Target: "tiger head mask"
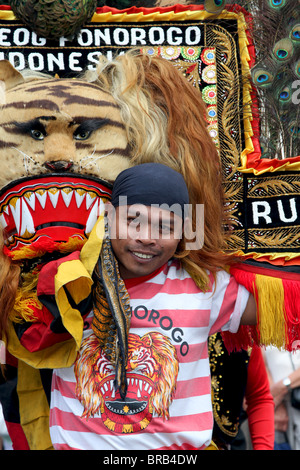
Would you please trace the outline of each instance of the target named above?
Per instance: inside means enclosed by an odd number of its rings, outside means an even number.
[[[6,92],[2,98],[3,103],[0,121],[0,159],[1,163],[0,188],[20,177],[67,171],[97,176],[112,182],[118,173],[129,166],[129,147],[124,126],[121,121],[120,110],[112,96],[96,85],[85,81],[68,79],[34,78],[26,80],[6,60],[0,63],[0,78],[5,77]]]

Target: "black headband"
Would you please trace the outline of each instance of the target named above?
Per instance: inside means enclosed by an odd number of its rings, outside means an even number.
[[[126,169],[118,175],[113,186],[111,202],[115,208],[120,205],[125,205],[142,204],[148,206],[157,206],[175,213],[183,219],[188,209],[184,206],[189,204],[189,197],[187,187],[183,177],[180,173],[165,165],[157,163],[145,163]]]

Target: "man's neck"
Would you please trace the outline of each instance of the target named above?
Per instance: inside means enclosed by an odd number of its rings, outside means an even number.
[[[161,272],[164,269],[165,265],[162,266],[151,273],[147,275],[143,276],[136,277],[132,278],[124,279],[124,282],[127,289],[135,286],[145,282],[151,279]]]

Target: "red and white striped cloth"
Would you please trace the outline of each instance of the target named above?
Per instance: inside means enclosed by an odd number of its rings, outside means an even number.
[[[88,410],[86,403],[80,402],[75,393],[77,377],[74,372],[74,367],[55,370],[53,375],[50,422],[51,438],[55,449],[112,450],[176,450],[203,449],[210,444],[213,424],[211,400],[210,373],[207,345],[208,336],[220,330],[237,331],[241,316],[247,304],[249,293],[223,270],[217,274],[216,290],[212,278],[209,292],[204,293],[199,290],[187,272],[182,269],[177,261],[172,260],[151,278],[130,280],[126,284],[131,301],[132,316],[129,340],[129,353],[127,373],[129,402],[123,402],[113,386],[114,370],[99,350],[97,366],[92,371],[101,374],[92,388],[92,373],[88,378],[88,386],[81,392],[91,394],[87,399],[102,402],[102,407],[94,416],[82,417],[83,412]],[[86,341],[95,344],[91,328],[84,331],[83,346]],[[169,412],[169,419],[163,418],[161,408]],[[80,358],[84,358],[84,347],[81,348]],[[91,323],[92,312],[88,318]]]

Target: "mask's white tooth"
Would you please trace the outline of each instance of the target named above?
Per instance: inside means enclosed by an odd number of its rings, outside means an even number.
[[[61,190],[61,194],[65,203],[66,207],[69,207],[73,194],[73,190],[70,188],[64,188]]]
[[[5,229],[5,228],[7,225],[5,218],[3,214],[1,214],[0,217],[0,224],[3,229]]]
[[[102,215],[105,210],[105,205],[102,199],[100,199],[99,204],[98,212],[98,216]]]
[[[53,207],[56,208],[58,200],[59,194],[59,190],[55,188],[51,188],[50,190],[49,188],[48,194]]]
[[[86,231],[85,229],[86,234],[89,234],[94,226],[97,220],[98,208],[98,201],[96,201],[90,212],[86,225]]]
[[[34,211],[35,209],[35,205],[36,197],[34,192],[28,192],[23,196],[25,197],[28,204]]]
[[[87,193],[83,190],[79,189],[75,191],[75,195],[76,203],[78,208],[80,207],[83,201],[86,194]]]
[[[11,200],[9,205],[13,216],[17,231],[17,233],[20,233],[20,199],[18,198],[14,198],[14,200]]]
[[[22,201],[22,216],[20,234],[21,236],[27,233],[27,235],[34,234],[35,230],[33,219],[25,201],[24,202],[24,198]]]
[[[86,196],[86,209],[88,210],[94,201],[96,196],[94,193],[87,193]]]
[[[36,191],[36,196],[40,203],[43,209],[45,208],[46,201],[47,195],[47,191],[43,190],[40,190]]]
[[[8,215],[9,215],[9,207],[10,206],[6,205],[3,211],[5,213]]]
[[[139,388],[137,391],[137,398],[141,398],[141,394]]]

